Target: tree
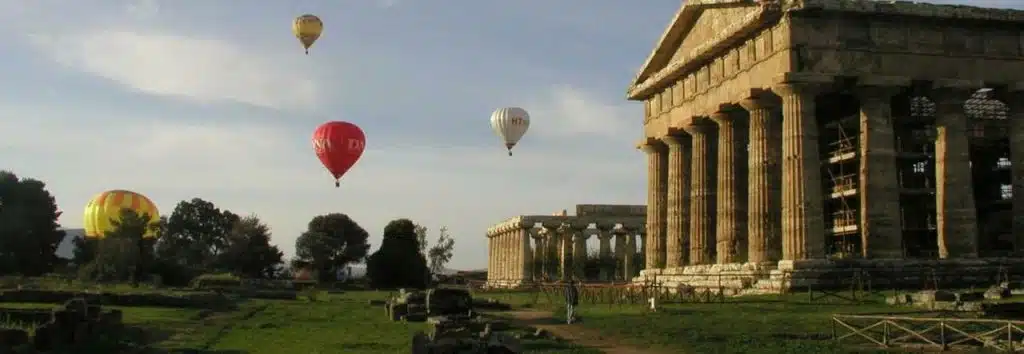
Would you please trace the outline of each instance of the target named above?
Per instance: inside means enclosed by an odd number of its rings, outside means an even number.
[[[59,213],[55,200],[41,181],[26,178],[21,180],[13,173],[6,171],[0,171],[0,273],[15,273],[32,276],[46,273],[52,270],[57,260],[55,251],[65,236],[64,231],[60,230],[57,221]]]
[[[140,214],[128,208],[124,208],[120,212],[119,219],[111,219],[111,229],[104,232],[103,238],[97,242],[97,253],[90,267],[86,268],[87,276],[99,280],[119,280],[130,279],[133,286],[137,286],[148,274],[149,262],[152,258],[154,242],[152,238],[145,237],[146,232],[160,228],[160,222],[151,222],[151,216],[145,213]]]
[[[294,263],[306,264],[317,271],[321,280],[333,280],[335,270],[345,267],[347,264],[363,260],[367,255],[369,248],[367,231],[346,215],[339,213],[333,213],[314,217],[309,223],[306,231],[301,234],[296,241],[296,254],[297,258]]]
[[[98,239],[82,236],[84,237],[76,237],[72,239],[72,263],[79,266],[87,264],[94,260],[98,249]]]
[[[221,210],[212,203],[198,198],[194,198],[190,201],[182,201],[175,208],[161,231],[162,235],[157,245],[157,254],[161,259],[170,260],[178,264],[209,270],[216,264],[218,255],[228,246],[227,236],[236,222],[240,220],[239,216],[227,210]]]
[[[420,248],[415,224],[410,219],[398,219],[390,222],[385,227],[382,243],[379,249],[370,256],[367,261],[367,275],[370,280],[371,286],[378,288],[395,288],[399,287],[422,288],[426,286],[428,279],[428,271],[425,257],[419,252]]]
[[[454,239],[450,237],[447,227],[442,226],[439,231],[439,235],[438,239],[428,252],[429,266],[432,274],[439,274],[443,271],[445,266],[450,260],[452,258],[454,246]]]
[[[270,244],[271,235],[268,227],[255,215],[250,215],[239,220],[228,234],[226,247],[219,257],[219,268],[227,270],[239,275],[251,278],[269,278],[273,277],[278,265],[282,264],[283,254],[276,246]]]
[[[428,229],[421,225],[415,223],[415,233],[417,237],[419,244],[419,250],[420,254],[426,256],[426,253],[428,245],[427,236],[428,238]]]

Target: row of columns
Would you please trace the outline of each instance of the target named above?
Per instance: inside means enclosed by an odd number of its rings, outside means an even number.
[[[499,285],[512,286],[533,280],[537,277],[566,280],[573,279],[585,279],[584,268],[587,258],[587,250],[586,243],[590,236],[596,234],[599,240],[599,254],[602,259],[614,261],[619,266],[610,268],[619,269],[622,276],[628,280],[640,270],[633,267],[633,258],[637,254],[636,236],[644,237],[642,225],[617,227],[611,223],[598,223],[596,229],[590,229],[589,224],[555,223],[547,223],[535,229],[532,224],[514,225],[498,228],[489,234],[488,281]],[[613,269],[602,269],[603,280],[611,280]],[[534,247],[529,243],[532,238]]]
[[[646,268],[653,269],[702,264],[814,259],[825,258],[825,231],[816,98],[832,86],[833,79],[813,77],[806,81],[781,83],[768,90],[754,90],[747,99],[721,106],[719,111],[705,117],[694,117],[688,125],[656,140],[650,139],[640,146],[648,158],[648,203]],[[902,258],[902,231],[895,143],[891,112],[891,99],[910,85],[910,79],[869,78],[861,80],[856,92],[861,105],[860,180],[863,256],[870,258]],[[936,81],[928,95],[936,104],[936,166],[939,252],[941,258],[977,256],[977,231],[964,102],[981,86],[972,82]],[[1011,106],[1011,148],[1014,162],[1024,159],[1024,131],[1019,84],[1006,102]],[[1015,192],[1024,190],[1024,161],[1013,163]],[[1024,191],[1013,195],[1014,210],[1024,210]],[[1015,235],[1024,234],[1024,218],[1015,218]]]

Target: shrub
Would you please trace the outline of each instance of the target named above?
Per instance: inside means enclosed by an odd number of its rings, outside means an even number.
[[[192,281],[191,287],[197,289],[207,289],[230,288],[237,288],[242,286],[242,280],[240,277],[227,273],[220,273],[218,274],[204,274],[197,277]]]

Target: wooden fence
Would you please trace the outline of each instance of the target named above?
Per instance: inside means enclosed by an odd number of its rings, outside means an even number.
[[[859,344],[884,348],[906,348],[947,350],[961,348],[985,348],[1009,352],[1024,351],[1024,345],[1021,341],[1024,336],[1024,321],[992,319],[920,317],[881,315],[849,315],[837,314],[832,316],[832,337],[835,341],[847,344]]]

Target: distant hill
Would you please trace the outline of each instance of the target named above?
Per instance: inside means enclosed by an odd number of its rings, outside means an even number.
[[[85,229],[62,229],[65,231],[66,235],[58,247],[55,253],[59,257],[67,259],[71,259],[73,255],[73,244],[72,240],[77,237],[82,239],[85,235]]]

